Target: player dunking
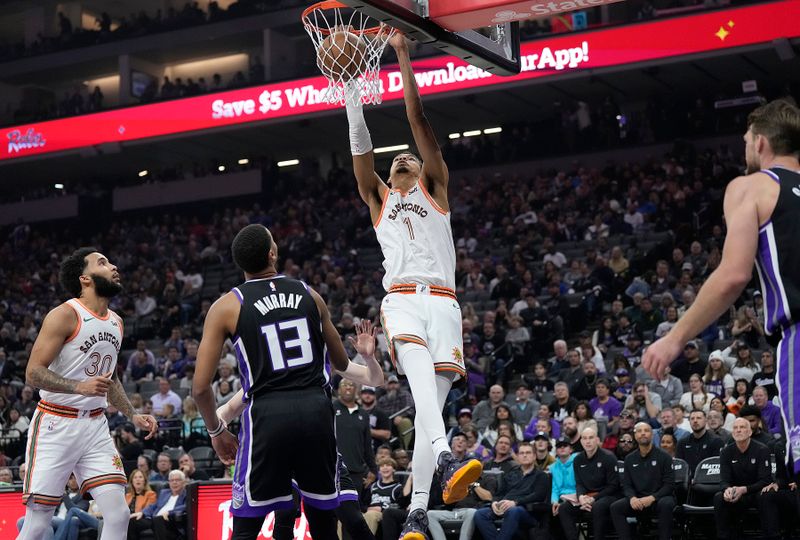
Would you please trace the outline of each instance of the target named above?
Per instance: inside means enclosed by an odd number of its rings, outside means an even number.
[[[381,319],[393,359],[408,379],[416,409],[413,466],[415,482],[408,518],[400,536],[404,540],[424,540],[427,527],[426,509],[434,470],[439,472],[446,504],[466,497],[468,486],[480,476],[482,469],[479,461],[473,459],[459,465],[449,451],[442,416],[442,410],[453,380],[465,374],[462,350],[461,312],[455,293],[455,257],[447,193],[449,175],[434,133],[424,114],[421,99],[411,66],[406,38],[397,33],[388,41],[397,53],[402,77],[407,117],[422,161],[409,152],[395,156],[390,170],[389,187],[375,172],[371,138],[360,106],[347,105],[354,170],[361,197],[367,204],[384,257],[385,276],[383,284],[388,293],[382,302]]]
[[[374,338],[368,336],[371,349],[358,345],[368,365],[360,366],[350,362],[323,299],[303,282],[277,275],[278,249],[269,231],[261,225],[249,225],[237,233],[232,245],[233,260],[244,271],[246,281],[216,301],[208,312],[198,353],[193,393],[216,451],[223,463],[230,464],[235,457],[236,468],[232,488],[233,540],[255,540],[269,511],[294,507],[292,479],[306,502],[305,509],[312,537],[316,540],[337,540],[336,520],[332,510],[337,507],[339,494],[336,483],[337,457],[333,409],[327,387],[326,354],[334,367],[349,378],[371,385],[383,385],[383,371],[374,356]],[[219,362],[224,342],[230,336],[237,352],[245,403],[238,443],[217,414],[211,384]]]
[[[748,131],[744,134],[747,175],[734,179],[727,187],[724,200],[724,213],[727,226],[727,234],[720,264],[703,285],[693,305],[666,336],[657,341],[644,352],[643,365],[650,372],[660,377],[687,342],[712,323],[738,298],[752,276],[752,266],[755,259],[764,301],[765,329],[771,343],[776,345],[777,381],[788,445],[787,458],[794,461],[794,472],[800,472],[800,399],[797,394],[800,371],[800,253],[797,246],[800,233],[800,115],[799,107],[784,100],[778,100],[755,109],[748,117]]]
[[[24,524],[18,538],[22,540],[40,540],[50,530],[52,515],[61,501],[67,479],[73,471],[83,493],[90,492],[103,516],[104,526],[100,540],[125,539],[130,514],[124,495],[126,480],[122,462],[110,435],[104,411],[109,402],[129,418],[138,427],[148,431],[146,438],[152,437],[157,429],[155,417],[135,413],[115,372],[123,335],[123,325],[119,316],[108,308],[109,300],[122,290],[117,268],[95,249],[86,247],[77,250],[60,265],[60,283],[74,297],[52,310],[45,318],[31,353],[26,372],[27,381],[41,390],[41,399],[31,420],[26,453],[27,471],[23,480],[23,501],[27,506]]]

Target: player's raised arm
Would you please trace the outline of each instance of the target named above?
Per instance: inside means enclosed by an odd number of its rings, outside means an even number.
[[[65,378],[50,370],[49,367],[58,355],[65,343],[73,334],[78,324],[77,315],[73,309],[66,305],[61,305],[50,312],[45,318],[37,338],[33,346],[26,370],[26,381],[37,388],[55,393],[81,394],[87,396],[105,396],[113,382],[108,374],[104,374],[81,381]]]
[[[359,335],[354,344],[359,352],[364,358],[367,365],[363,366],[351,362],[345,350],[338,333],[331,320],[329,311],[324,301],[316,291],[310,290],[319,310],[322,321],[323,335],[329,353],[332,366],[346,378],[357,383],[373,386],[380,386],[384,384],[383,370],[374,355],[374,331],[370,323],[359,328]]]
[[[442,208],[447,209],[447,187],[449,179],[449,173],[433,130],[424,112],[421,97],[411,64],[406,37],[402,33],[397,33],[390,38],[389,44],[395,49],[398,59],[402,78],[406,111],[414,140],[423,162],[422,176],[426,183],[426,187],[435,200]]]
[[[369,207],[373,224],[377,221],[381,209],[383,196],[388,188],[375,171],[374,153],[370,134],[364,117],[363,106],[357,99],[348,99],[346,108],[349,127],[349,134],[354,173],[357,181],[360,196]],[[358,92],[354,85],[346,86],[346,92]]]
[[[192,388],[192,394],[206,426],[214,448],[223,463],[227,465],[233,462],[238,446],[237,438],[225,429],[225,424],[219,420],[216,411],[216,405],[211,385],[219,363],[223,346],[227,336],[234,333],[239,314],[240,305],[238,300],[231,292],[216,301],[209,310],[204,324],[202,340],[198,349],[195,373]]]

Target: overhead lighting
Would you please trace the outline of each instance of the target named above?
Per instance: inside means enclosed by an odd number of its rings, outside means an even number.
[[[472,131],[467,131],[463,132],[463,136],[466,137],[478,136],[482,133],[481,130],[470,130]]]
[[[491,128],[483,129],[483,133],[488,135],[489,134],[494,134],[502,132],[502,128],[500,127],[495,127]]]
[[[143,177],[147,176],[149,173],[149,171],[147,170],[142,170],[140,171],[139,171],[138,175],[140,178]]]
[[[221,165],[217,167],[219,172],[224,172],[226,169],[227,168],[223,165]]]
[[[54,186],[54,188],[60,190],[60,189],[64,189],[64,184],[62,183],[55,183]]]
[[[279,161],[277,164],[278,167],[283,167],[294,166],[299,164],[299,159],[290,159],[292,160]]]
[[[459,133],[452,133],[450,134],[449,135],[449,139],[457,139],[461,137],[461,134]]]
[[[239,159],[238,162],[239,165],[245,165],[249,163],[249,159],[245,158],[241,158],[243,159]]]
[[[408,144],[401,144],[403,145],[398,145],[383,147],[375,148],[374,153],[376,154],[401,151],[410,149]]]

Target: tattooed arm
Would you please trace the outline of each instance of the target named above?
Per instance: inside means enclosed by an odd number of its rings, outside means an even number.
[[[32,349],[26,370],[26,379],[27,383],[40,389],[60,393],[80,394],[88,396],[101,396],[106,394],[111,383],[110,378],[103,376],[93,377],[84,381],[65,378],[49,370],[49,366],[56,358],[65,342],[74,332],[77,325],[77,316],[74,310],[65,304],[54,309],[45,317],[41,329]]]
[[[109,403],[120,411],[125,416],[130,419],[137,414],[129,400],[121,383],[116,374],[114,374],[107,396]]]

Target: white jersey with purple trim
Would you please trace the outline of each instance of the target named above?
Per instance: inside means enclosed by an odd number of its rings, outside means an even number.
[[[77,299],[70,299],[65,303],[75,311],[77,319],[75,331],[64,343],[59,354],[49,367],[51,371],[67,379],[83,380],[115,370],[123,336],[123,326],[121,318],[109,309],[104,318],[87,308]],[[49,403],[81,409],[107,408],[107,400],[105,396],[94,396],[90,397],[77,394],[58,393],[42,390],[40,393],[42,400]]]
[[[437,205],[425,188],[422,182],[418,181],[405,195],[399,189],[388,189],[385,195],[378,220],[374,227],[384,258],[383,264],[386,271],[383,281],[384,288],[388,291],[392,284],[425,284],[455,289],[455,274],[456,258],[450,221],[450,214]]]

